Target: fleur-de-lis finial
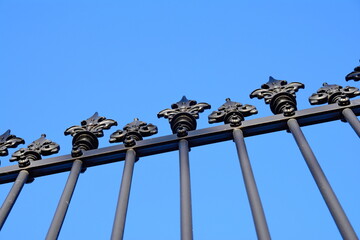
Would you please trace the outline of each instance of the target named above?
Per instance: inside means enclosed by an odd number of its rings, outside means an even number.
[[[197,125],[196,121],[199,117],[199,113],[203,112],[205,109],[209,109],[212,107],[206,103],[197,103],[197,101],[192,100],[188,100],[184,95],[180,101],[171,105],[171,109],[165,109],[159,112],[157,116],[159,118],[163,117],[169,120],[171,128],[174,134],[176,133],[179,137],[186,136],[188,131],[195,130]]]
[[[118,130],[111,135],[110,138],[109,142],[111,143],[118,142],[124,142],[125,146],[128,147],[135,146],[136,142],[142,140],[144,136],[145,137],[150,136],[155,134],[159,131],[158,130],[156,126],[152,124],[148,124],[145,122],[141,121],[140,122],[138,118],[135,118],[133,122],[127,124],[123,129],[124,130]]]
[[[84,151],[92,150],[93,149],[97,149],[99,144],[98,137],[102,137],[104,135],[103,130],[105,129],[109,129],[113,126],[117,125],[116,121],[109,119],[104,118],[106,117],[100,117],[96,111],[95,114],[86,120],[81,121],[81,126],[73,126],[65,130],[64,135],[70,135],[73,137],[72,144],[73,145],[72,154],[73,157],[77,157],[82,155]]]
[[[231,101],[230,98],[227,98],[225,103],[221,106],[218,109],[218,111],[214,111],[208,116],[209,122],[210,123],[222,122],[222,121],[226,124],[231,124],[229,125],[233,127],[237,126],[240,126],[245,117],[255,114],[258,112],[255,106],[246,104],[244,105],[240,103]]]
[[[45,134],[42,134],[40,138],[34,141],[26,148],[22,148],[15,152],[14,153],[10,159],[11,162],[16,161],[18,161],[19,167],[25,167],[29,165],[30,165],[31,161],[41,160],[43,158],[40,156],[46,156],[54,154],[59,152],[60,148],[58,144],[47,139]]]
[[[23,139],[10,134],[11,131],[9,130],[8,129],[5,133],[0,136],[0,156],[7,156],[8,154],[8,148],[15,148],[20,144],[24,144],[25,142]]]
[[[275,114],[283,113],[286,117],[294,114],[297,109],[296,102],[296,97],[295,93],[301,88],[304,88],[304,84],[297,82],[293,82],[288,84],[286,80],[277,80],[270,76],[269,81],[261,86],[261,89],[256,89],[250,94],[250,98],[256,97],[260,99],[264,98],[266,104],[270,104],[271,111]]]
[[[360,92],[358,88],[354,87],[350,87],[348,86],[344,88],[341,86],[334,84],[330,85],[326,83],[323,83],[323,87],[322,87],[317,91],[318,92],[313,94],[309,97],[309,101],[311,105],[317,105],[326,103],[330,104],[335,103],[337,103],[342,106],[350,104],[350,102],[349,98],[352,98],[357,96],[360,95]]]
[[[356,81],[360,81],[360,66],[358,66],[353,69],[355,70],[350,73],[346,75],[345,80],[347,81],[352,80]]]

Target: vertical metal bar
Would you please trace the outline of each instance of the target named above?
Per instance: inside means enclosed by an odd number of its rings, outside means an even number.
[[[344,239],[358,239],[358,238],[345,213],[330,185],[315,156],[308,143],[296,119],[289,119],[287,124],[303,156],[314,179],[324,199],[341,234]]]
[[[126,157],[125,161],[120,190],[119,194],[118,199],[117,207],[112,231],[111,240],[122,240],[123,238],[124,231],[126,219],[126,215],[127,211],[132,179],[136,153],[133,149],[129,149],[126,153]]]
[[[249,160],[248,153],[246,147],[242,130],[236,128],[233,132],[234,141],[236,145],[238,155],[244,181],[248,197],[256,230],[257,236],[259,240],[269,240],[271,239],[263,208],[253,173],[250,161]]]
[[[0,230],[1,230],[8,216],[18,197],[22,189],[28,178],[29,174],[29,172],[25,170],[21,170],[16,179],[11,189],[2,206],[0,210]]]
[[[360,138],[360,122],[359,120],[352,110],[348,108],[345,108],[342,112],[342,114],[347,122],[348,122]]]
[[[193,240],[192,217],[191,194],[190,178],[189,157],[189,148],[187,140],[182,139],[179,143],[180,170],[180,189],[181,207],[180,205],[181,211],[181,240]]]
[[[62,195],[60,199],[54,216],[46,237],[46,240],[52,240],[57,239],[61,228],[63,223],[75,188],[78,178],[80,174],[83,162],[80,160],[75,160],[73,163],[69,176],[64,189]]]

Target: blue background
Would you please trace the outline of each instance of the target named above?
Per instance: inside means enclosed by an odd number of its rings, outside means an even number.
[[[344,76],[358,64],[360,56],[359,44],[360,2],[355,0],[334,1],[260,1],[91,1],[0,0],[0,78],[2,97],[0,125],[1,132],[11,129],[12,133],[25,139],[28,144],[45,132],[48,138],[62,145],[59,156],[71,152],[71,137],[63,135],[64,130],[89,117],[97,110],[101,116],[117,120],[119,125],[106,132],[100,143],[100,147],[109,146],[109,135],[137,117],[159,127],[158,136],[172,134],[167,119],[157,119],[156,114],[185,95],[190,99],[210,103],[213,108],[200,115],[197,128],[208,128],[207,115],[224,103],[225,98],[257,106],[259,114],[248,119],[273,115],[262,100],[249,99],[249,94],[268,80],[270,75],[278,79],[303,82],[306,88],[297,92],[298,109],[309,109],[308,97],[326,82],[360,87],[358,82],[345,83]],[[270,230],[273,239],[342,239],[291,135],[283,131],[245,139]],[[192,149],[190,154],[192,189],[194,238],[208,240],[257,239],[236,153],[234,143],[230,141]],[[178,155],[177,151],[140,159],[135,166],[125,236],[125,240],[152,239],[160,240],[179,239],[179,182]],[[302,128],[356,232],[360,235],[359,140],[348,124],[338,121]],[[90,169],[81,175],[67,214],[59,239],[109,239],[111,231],[123,167],[123,161]],[[68,175],[63,173],[39,178],[25,186],[0,234],[0,239],[44,239]],[[0,201],[4,200],[12,184],[0,185]],[[2,166],[11,165],[5,156],[2,160]]]

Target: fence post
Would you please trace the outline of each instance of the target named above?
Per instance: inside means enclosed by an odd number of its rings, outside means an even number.
[[[244,139],[243,133],[241,129],[234,129],[232,133],[233,135],[233,139],[236,145],[239,160],[242,173],[247,194],[251,210],[256,231],[258,239],[263,240],[267,240],[271,239],[266,220],[262,205],[249,159]],[[231,99],[227,98],[225,103],[219,107],[217,111],[213,111],[208,117],[210,123],[223,122],[226,124],[230,124],[231,127],[239,127],[245,119],[245,117],[257,114],[257,110],[255,106],[247,104],[242,104],[238,102],[231,101]]]
[[[82,121],[80,126],[73,126],[65,130],[64,134],[73,136],[72,144],[73,146],[71,154],[73,158],[79,157],[83,155],[85,151],[99,148],[98,147],[98,137],[103,137],[103,129],[108,129],[115,125],[118,125],[116,121],[99,116],[96,111],[95,114],[86,120]],[[71,199],[79,177],[80,173],[86,169],[83,165],[83,161],[76,159],[73,163],[70,172],[69,176],[62,194],[46,237],[46,240],[50,240],[57,239],[59,234],[67,212]]]
[[[131,148],[126,151],[126,155],[124,167],[118,200],[115,216],[114,222],[113,226],[111,240],[122,240],[123,238],[129,199],[134,166],[136,159],[136,152]],[[137,141],[141,141],[144,137],[153,135],[158,132],[157,126],[141,121],[136,117],[133,122],[129,123],[123,127],[123,130],[118,130],[111,134],[109,142],[112,143],[119,142],[123,142],[126,147],[132,147],[136,145]]]
[[[342,114],[347,122],[350,124],[353,129],[357,134],[360,138],[360,122],[359,120],[351,109],[347,108],[345,108],[342,112]]]
[[[323,83],[323,87],[319,88],[317,92],[312,94],[309,98],[310,105],[317,105],[325,103],[332,104],[337,104],[341,106],[345,106],[350,105],[350,98],[352,98],[360,95],[360,92],[358,88],[348,86],[344,88],[340,85]],[[351,108],[344,108],[341,113],[344,118],[351,126],[360,138],[360,122],[354,113]]]
[[[46,134],[42,134],[40,138],[34,141],[25,148],[21,148],[13,153],[10,159],[11,162],[17,161],[20,168],[28,167],[33,161],[41,160],[43,156],[51,155],[59,152],[60,146],[56,143],[46,138]],[[0,211],[0,231],[6,219],[22,189],[25,183],[28,181],[29,173],[26,169],[20,171]]]
[[[163,117],[168,119],[173,133],[180,137],[186,137],[189,131],[195,130],[197,126],[196,118],[197,120],[199,117],[199,113],[203,112],[206,109],[211,109],[210,105],[202,102],[198,103],[194,100],[188,100],[184,95],[183,98],[178,102],[171,105],[171,109],[164,109],[158,113],[158,118]],[[181,213],[181,240],[193,240],[192,223],[191,193],[190,184],[189,154],[189,145],[187,139],[181,139],[178,144],[179,149],[180,167],[180,179]]]
[[[271,239],[263,208],[256,184],[251,165],[248,155],[243,135],[242,131],[240,129],[236,129],[233,131],[234,141],[236,146],[241,168],[244,181],[251,209],[258,239],[261,240],[269,240]]]
[[[81,160],[75,160],[73,163],[69,176],[62,194],[52,221],[46,237],[46,240],[52,240],[57,239],[59,234],[66,215],[72,196],[79,176],[81,172],[82,167],[82,163],[83,164]]]
[[[320,166],[303,133],[300,127],[295,119],[289,119],[287,123],[290,130],[303,156],[314,179],[329,209],[342,236],[345,239],[353,240],[358,238],[346,215],[341,206],[326,177]]]
[[[16,179],[9,193],[2,206],[0,210],[0,230],[1,230],[8,216],[18,197],[22,189],[28,178],[29,174],[29,172],[25,170],[21,170]]]
[[[179,146],[180,168],[180,189],[181,207],[180,205],[181,211],[181,240],[193,240],[192,217],[191,194],[190,174],[189,161],[189,149],[187,140],[183,139],[179,141]]]
[[[126,215],[128,207],[129,198],[133,173],[134,165],[135,161],[136,153],[133,149],[129,149],[126,153],[126,157],[124,167],[121,184],[116,211],[115,218],[112,231],[111,240],[122,240],[123,238],[126,219]]]

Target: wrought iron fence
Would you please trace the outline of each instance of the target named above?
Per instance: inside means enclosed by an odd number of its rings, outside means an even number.
[[[0,210],[0,229],[2,228],[25,183],[30,183],[36,178],[69,171],[69,176],[48,231],[46,239],[57,239],[79,176],[87,168],[120,161],[125,161],[111,239],[123,239],[134,165],[139,158],[179,150],[180,172],[180,217],[181,239],[186,240],[193,239],[189,157],[189,148],[232,140],[235,144],[258,239],[270,239],[270,233],[255,180],[244,139],[246,137],[286,130],[292,134],[312,175],[343,239],[358,239],[355,232],[302,131],[301,127],[339,120],[349,123],[355,132],[360,138],[360,123],[357,117],[360,113],[360,99],[349,101],[360,94],[359,88],[353,87],[345,87],[325,83],[318,91],[310,96],[309,101],[311,105],[328,104],[323,106],[297,111],[296,92],[300,89],[304,88],[304,84],[297,82],[290,83],[270,77],[269,81],[251,93],[249,97],[263,99],[275,115],[250,120],[244,118],[257,113],[256,107],[226,99],[225,103],[208,116],[209,123],[225,123],[222,125],[196,130],[198,115],[211,107],[208,103],[198,103],[185,97],[158,113],[158,117],[168,119],[173,135],[143,139],[156,134],[158,130],[155,125],[146,123],[137,119],[111,134],[109,143],[123,143],[99,149],[98,138],[104,136],[103,131],[117,125],[117,121],[101,117],[97,113],[77,126],[73,126],[65,130],[65,135],[72,135],[72,154],[48,158],[41,160],[43,156],[51,155],[59,152],[60,146],[56,143],[47,139],[45,134],[25,148],[18,149],[11,157],[9,161],[15,161],[19,164],[0,168],[0,183],[14,183]],[[15,148],[24,143],[22,138],[10,134],[10,129],[0,137],[0,156],[8,156],[8,148]],[[346,80],[360,81],[360,66],[346,76]]]

